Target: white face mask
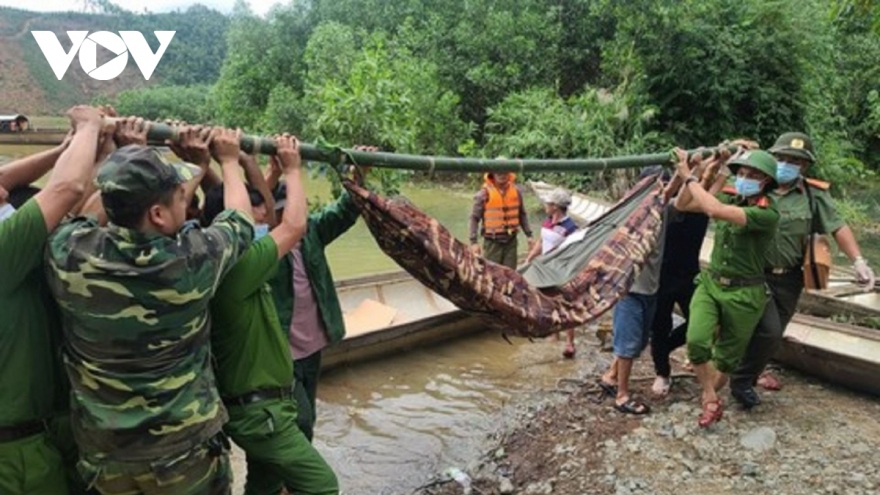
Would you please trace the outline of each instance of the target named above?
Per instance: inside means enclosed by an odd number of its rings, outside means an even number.
[[[13,216],[16,211],[15,207],[8,203],[4,203],[0,208],[0,223],[8,219]]]

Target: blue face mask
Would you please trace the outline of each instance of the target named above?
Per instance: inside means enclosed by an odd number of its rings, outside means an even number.
[[[783,161],[779,161],[777,164],[777,179],[780,184],[787,184],[799,178],[801,173],[801,169],[799,166]]]
[[[762,191],[761,181],[754,179],[737,176],[735,183],[735,187],[738,195],[745,197],[750,197],[758,194]]]
[[[11,204],[7,203],[0,207],[0,223],[12,217],[16,210]]]
[[[256,224],[254,227],[254,241],[257,241],[269,234],[269,224]]]

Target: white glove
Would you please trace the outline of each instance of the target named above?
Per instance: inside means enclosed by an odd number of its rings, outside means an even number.
[[[872,269],[868,265],[864,257],[858,256],[855,261],[853,267],[856,273],[858,284],[873,290],[876,279]]]

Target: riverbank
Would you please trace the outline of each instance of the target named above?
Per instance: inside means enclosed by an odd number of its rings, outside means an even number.
[[[875,453],[880,440],[880,399],[853,393],[787,370],[777,371],[786,386],[779,392],[761,392],[765,403],[750,412],[739,410],[725,392],[726,414],[721,422],[705,431],[697,427],[699,389],[692,377],[679,378],[669,397],[661,401],[650,397],[651,373],[650,358],[644,357],[637,363],[635,393],[653,405],[652,414],[640,418],[613,411],[611,398],[601,400],[592,382],[611,356],[584,347],[578,372],[571,381],[562,380],[556,390],[545,389],[542,397],[499,414],[499,418],[512,418],[487,440],[483,455],[461,468],[473,479],[473,494],[544,494],[567,495],[604,494],[626,495],[647,494],[703,495],[708,494],[870,494],[880,490],[880,460]],[[458,495],[466,492],[460,484],[438,473],[438,478],[416,493],[423,495]]]

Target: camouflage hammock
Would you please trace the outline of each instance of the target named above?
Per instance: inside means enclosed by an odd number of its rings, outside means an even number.
[[[631,189],[619,203],[589,225],[583,239],[568,243],[529,266],[523,274],[475,255],[438,222],[405,200],[385,198],[372,193],[365,199],[358,192],[363,190],[351,181],[342,182],[358,205],[369,229],[382,250],[416,279],[466,312],[483,317],[488,324],[507,333],[527,337],[542,337],[590,322],[606,312],[627,292],[648,255],[655,247],[660,229],[663,204],[661,184],[654,178],[647,178]]]

